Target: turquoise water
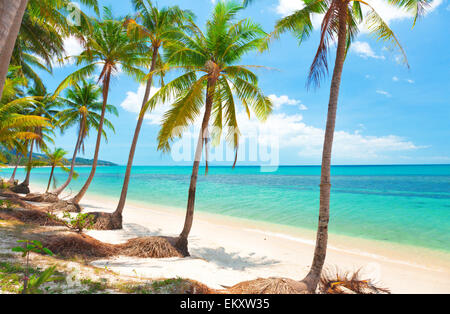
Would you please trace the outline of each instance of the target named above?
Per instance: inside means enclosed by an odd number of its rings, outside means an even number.
[[[336,166],[332,168],[332,186],[330,231],[334,233],[363,238],[407,244],[450,252],[450,165],[409,165],[407,166]],[[316,229],[319,203],[319,194],[320,166],[285,166],[272,173],[261,173],[259,167],[239,167],[233,170],[229,167],[211,167],[208,176],[200,175],[197,188],[196,209],[201,211],[310,229]],[[191,167],[155,167],[133,167],[129,199],[141,202],[184,208],[186,206]],[[120,193],[125,167],[99,167],[89,192],[117,198]],[[32,182],[43,184],[48,181],[49,169],[33,169]],[[91,168],[79,168],[80,177],[70,186],[74,190],[80,189]],[[62,182],[66,175],[57,171],[58,182]],[[6,176],[12,171],[3,169],[0,175]],[[24,170],[18,170],[18,178],[24,177]]]

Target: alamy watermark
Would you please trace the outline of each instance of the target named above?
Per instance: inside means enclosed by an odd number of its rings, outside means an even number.
[[[222,130],[218,128],[210,127],[203,132],[203,137],[204,142],[203,153],[198,160],[199,161],[207,159],[210,163],[222,164],[221,163],[233,164],[236,160],[236,164],[255,165],[261,166],[261,172],[273,172],[277,170],[279,166],[279,136],[275,133],[261,127],[256,127],[249,130],[242,134],[237,130],[232,129]],[[170,156],[174,162],[193,162],[195,159],[195,153],[197,146],[200,132],[200,127],[192,127],[188,130],[175,130],[174,134],[182,134],[181,138],[174,141],[171,146]],[[236,134],[239,139],[237,147],[235,147],[233,140]]]

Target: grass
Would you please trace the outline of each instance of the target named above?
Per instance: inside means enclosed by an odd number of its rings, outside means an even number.
[[[5,262],[0,262],[0,291],[4,292],[15,293],[20,293],[22,286],[22,280],[26,270],[24,266],[19,263]],[[43,272],[39,267],[29,267],[28,271],[30,275],[34,274],[39,275]],[[46,291],[47,293],[51,293],[51,288],[47,286]],[[59,283],[65,282],[65,279],[60,279],[56,281]],[[60,273],[55,273],[59,277],[66,278]]]
[[[152,280],[119,275],[106,268],[97,268],[89,265],[88,260],[73,256],[64,258],[60,256],[45,256],[38,254],[33,254],[31,259],[29,273],[39,275],[45,269],[52,265],[57,265],[57,275],[61,280],[45,284],[42,288],[42,293],[49,294],[62,294],[66,293],[77,294],[117,293],[140,294],[182,294],[205,293],[211,292],[206,286],[191,280],[179,278]],[[30,222],[19,221],[5,216],[3,220],[0,215],[0,241],[1,245],[0,254],[0,293],[21,293],[22,282],[25,271],[24,262],[17,254],[12,254],[9,248],[17,246],[16,241],[22,239],[40,240],[51,235],[63,238],[68,234],[65,230],[47,226],[40,226]],[[150,241],[154,243],[154,239],[143,239],[143,241],[131,242],[125,247],[119,247],[124,250],[150,251],[147,247]],[[4,208],[0,213],[10,213],[10,209]],[[75,237],[81,237],[74,233]],[[132,255],[136,252],[128,252]]]
[[[108,289],[108,283],[107,279],[101,277],[100,281],[94,281],[90,279],[83,279],[80,281],[82,285],[84,285],[88,287],[88,289],[87,290],[83,290],[78,293],[83,294],[94,294],[98,293],[103,292]]]

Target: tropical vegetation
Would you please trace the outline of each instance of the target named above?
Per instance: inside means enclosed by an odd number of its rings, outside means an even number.
[[[77,8],[78,24],[69,23],[69,0],[19,0],[2,2],[0,9],[0,29],[5,36],[0,37],[0,162],[15,166],[8,185],[11,193],[28,194],[32,169],[43,165],[50,166],[50,175],[46,190],[56,200],[76,176],[75,168],[78,155],[85,152],[85,142],[91,132],[96,132],[96,140],[89,174],[83,186],[69,202],[78,206],[90,187],[97,169],[102,140],[108,140],[106,129],[116,132],[110,116],[118,116],[118,109],[109,103],[111,78],[121,72],[146,86],[131,144],[120,197],[114,213],[80,214],[73,228],[81,232],[87,226],[99,229],[121,229],[123,225],[123,213],[130,184],[135,153],[145,116],[161,104],[170,104],[169,109],[164,113],[156,141],[158,150],[164,153],[170,152],[173,142],[184,134],[189,127],[200,126],[188,190],[184,227],[177,238],[161,240],[158,245],[172,245],[181,256],[189,256],[188,241],[193,224],[198,175],[203,154],[207,175],[209,143],[219,143],[225,132],[225,139],[234,148],[236,165],[241,134],[237,114],[239,108],[263,122],[271,115],[273,104],[259,86],[259,77],[254,71],[265,66],[241,64],[242,59],[250,53],[266,51],[283,33],[292,33],[301,45],[313,32],[313,15],[322,15],[319,42],[307,78],[307,88],[318,88],[329,72],[328,56],[332,43],[337,44],[330,87],[327,118],[322,154],[317,236],[313,260],[308,275],[300,281],[284,280],[282,284],[291,286],[287,291],[316,293],[326,259],[330,213],[331,175],[331,160],[341,80],[347,53],[363,25],[377,39],[398,50],[405,64],[409,66],[405,53],[396,36],[389,26],[369,3],[361,0],[303,0],[304,7],[280,19],[269,33],[249,18],[238,18],[243,10],[254,1],[217,1],[211,16],[203,28],[196,24],[194,12],[174,6],[160,7],[150,0],[131,0],[135,14],[116,18],[107,6],[101,14],[96,0],[81,0],[83,4],[94,11],[96,16],[90,16]],[[76,68],[52,92],[38,74],[42,71],[52,74],[54,64],[64,64],[70,57]],[[54,144],[56,130],[63,136],[75,127],[77,136],[71,160],[64,159],[68,152],[61,148],[49,151],[48,144]],[[388,0],[388,4],[414,14],[413,27],[431,0]],[[55,269],[49,269],[39,277],[32,277],[24,281],[23,292],[39,291],[39,286],[50,279]],[[66,56],[64,41],[73,36],[82,48],[80,55]],[[41,243],[25,241],[25,248],[16,248],[28,260],[30,251],[45,251]],[[54,172],[58,166],[67,172],[66,180],[57,188]],[[18,165],[25,165],[25,180],[19,184],[15,181]],[[266,279],[265,285],[279,285],[281,280]],[[45,158],[36,158],[36,151],[44,152]],[[159,78],[159,89],[155,88],[155,78]]]

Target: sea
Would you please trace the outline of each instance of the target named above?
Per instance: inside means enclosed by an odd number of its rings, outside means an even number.
[[[378,165],[376,166],[332,166],[332,173],[330,233],[372,240],[377,240],[426,248],[450,253],[450,165]],[[273,172],[263,172],[260,167],[246,166],[235,167],[213,166],[205,176],[205,168],[200,168],[196,198],[196,211],[298,228],[315,230],[317,226],[319,201],[320,166],[282,166]],[[132,175],[127,200],[149,205],[149,211],[152,204],[173,207],[182,210],[186,207],[191,167],[177,166],[135,166],[132,170]],[[99,195],[118,199],[122,186],[125,167],[121,166],[98,167],[88,194],[92,196]],[[38,168],[32,170],[31,179],[32,184],[47,185],[50,168]],[[76,168],[79,178],[73,181],[68,191],[74,193],[82,186],[90,171],[89,167]],[[64,171],[56,170],[57,184],[61,184],[67,175]],[[3,168],[0,172],[0,176],[8,178],[12,170]],[[25,173],[24,169],[18,169],[17,179],[22,179]]]

